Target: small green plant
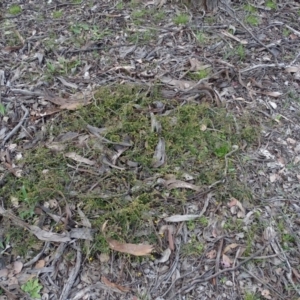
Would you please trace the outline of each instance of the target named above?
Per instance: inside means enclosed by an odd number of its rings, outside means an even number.
[[[201,44],[205,44],[205,43],[207,40],[207,38],[205,34],[201,31],[200,31],[196,33],[196,37],[197,41]]]
[[[73,33],[78,35],[82,33],[82,31],[88,31],[90,28],[89,24],[83,23],[75,23],[77,24],[72,24],[70,27],[70,28]]]
[[[133,9],[138,7],[139,5],[139,1],[137,0],[131,0],[131,2],[129,4],[130,8],[132,8]]]
[[[267,8],[274,9],[278,8],[277,7],[277,5],[276,0],[272,1],[274,0],[267,0],[266,4],[265,4]]]
[[[283,35],[286,37],[288,37],[291,33],[289,29],[287,28],[283,28]]]
[[[214,154],[218,157],[221,158],[225,157],[226,154],[229,153],[230,149],[229,145],[226,143],[224,143],[224,144],[214,150]]]
[[[253,26],[257,26],[259,23],[258,17],[257,17],[254,15],[250,15],[248,16],[247,16],[245,20],[246,22],[247,23]]]
[[[47,62],[46,64],[48,73],[53,74],[55,74],[56,70],[56,66],[52,63],[51,62]]]
[[[132,12],[131,17],[134,23],[134,24],[138,25],[141,24],[145,17],[146,13],[146,11],[144,10],[136,10]]]
[[[258,300],[261,299],[254,294],[250,292],[246,292],[244,296],[244,300]]]
[[[173,22],[177,25],[186,25],[189,21],[190,18],[189,15],[185,14],[180,14],[176,16],[173,20]]]
[[[153,15],[155,21],[162,21],[165,17],[165,13],[164,11],[160,11],[156,13],[155,12],[154,17]]]
[[[33,216],[34,214],[34,205],[31,201],[29,197],[25,186],[23,185],[22,184],[21,190],[20,201],[24,203],[25,207],[21,212],[20,210],[20,217],[23,219],[25,219]]]
[[[216,21],[215,17],[211,16],[207,17],[205,19],[208,24],[210,24],[210,25],[215,23]]]
[[[14,4],[10,6],[8,10],[9,14],[14,15],[20,14],[22,10],[23,9],[19,6],[20,5]]]
[[[58,19],[62,17],[63,13],[63,11],[61,10],[56,10],[58,11],[54,11],[52,14],[52,15],[54,19]]]
[[[43,287],[42,286],[39,282],[40,281],[36,278],[37,279],[31,279],[21,286],[21,289],[29,294],[31,298],[40,299],[41,297],[40,292]]]
[[[117,3],[116,7],[118,10],[122,10],[124,7],[124,3],[121,1]]]
[[[196,226],[196,221],[195,220],[191,220],[187,222],[187,227],[189,230],[190,231],[195,230]]]
[[[252,13],[256,12],[256,8],[253,6],[249,4],[247,4],[244,6],[244,10],[248,12]]]
[[[225,284],[227,281],[228,280],[227,277],[223,276],[222,278],[221,276],[220,283]]]
[[[184,245],[183,244],[182,250],[182,254],[185,256],[198,256],[202,254],[204,250],[204,244],[199,241],[198,240],[196,236],[192,236],[190,242]]]
[[[95,40],[99,40],[104,38],[105,37],[110,35],[111,33],[112,32],[108,29],[100,29],[99,26],[95,25],[90,29],[90,31],[92,34],[92,39]]]
[[[207,217],[203,216],[201,216],[199,220],[199,223],[204,227],[208,226],[208,224],[209,222]]]
[[[1,102],[0,105],[0,113],[1,115],[5,115],[6,111],[5,107]]]
[[[241,61],[242,60],[245,58],[245,49],[243,45],[241,44],[240,44],[237,49],[237,53],[239,56]]]
[[[197,81],[205,78],[208,77],[209,73],[210,73],[210,69],[208,68],[206,69],[200,70],[196,72],[193,72],[189,73],[189,77],[194,80],[198,80]]]

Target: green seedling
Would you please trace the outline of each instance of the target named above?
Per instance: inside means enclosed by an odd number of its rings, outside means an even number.
[[[35,203],[32,203],[32,199],[29,198],[27,191],[24,185],[22,185],[21,189],[20,202],[23,202],[25,207],[24,208],[20,213],[20,217],[23,219],[26,219],[31,217],[34,215],[34,211]]]
[[[5,107],[1,102],[0,105],[0,113],[3,117],[5,115],[6,111]]]
[[[287,37],[291,34],[291,31],[287,28],[284,27],[283,30],[283,34],[286,38]]]
[[[205,21],[209,24],[212,25],[210,24],[215,24],[216,20],[216,18],[212,16],[207,16],[209,17],[205,17]]]
[[[73,33],[77,35],[81,34],[84,31],[89,31],[90,28],[89,24],[83,23],[79,23],[77,24],[72,24],[70,28]]]
[[[131,17],[134,23],[134,24],[139,25],[142,23],[146,15],[146,10],[136,10],[132,12]]]
[[[177,25],[186,25],[189,21],[190,18],[189,15],[185,14],[180,14],[176,16],[173,20],[173,22]]]
[[[259,25],[259,21],[257,16],[253,15],[250,15],[245,18],[246,23],[248,23],[250,25],[255,26]]]
[[[243,45],[241,44],[240,44],[237,49],[237,54],[239,55],[240,59],[240,60],[244,60],[245,56],[245,49]]]
[[[189,77],[192,79],[197,81],[202,79],[207,78],[210,72],[210,69],[209,68],[205,68],[207,69],[200,70],[196,72],[193,72],[189,73]]]
[[[61,10],[56,10],[58,11],[53,11],[52,15],[54,19],[60,19],[63,15],[63,11]]]
[[[257,295],[250,292],[246,292],[244,296],[244,300],[260,300],[260,299]]]
[[[255,7],[249,4],[247,4],[244,6],[244,10],[250,13],[255,13],[257,10]]]
[[[205,248],[203,243],[200,242],[196,237],[197,236],[192,236],[190,241],[186,244],[183,245],[181,251],[183,256],[199,256],[203,254]]]
[[[8,10],[9,14],[14,15],[20,14],[22,10],[21,6],[17,5],[18,4],[14,4],[10,6]]]
[[[201,44],[205,44],[207,40],[207,36],[203,33],[205,32],[200,31],[196,33],[196,37],[197,41]]]
[[[35,279],[31,279],[21,286],[21,289],[25,292],[27,292],[30,296],[32,298],[36,299],[40,299],[41,297],[40,292],[42,289],[43,288],[41,284],[40,284],[38,279],[37,278]]]
[[[124,3],[121,1],[117,3],[116,7],[118,10],[122,10],[124,7]]]
[[[159,11],[155,13],[154,12],[153,18],[154,16],[154,20],[158,22],[164,20],[166,16],[165,17],[165,12],[163,11]]]
[[[265,7],[272,9],[276,9],[277,8],[277,4],[275,0],[274,1],[272,0],[267,0],[265,5],[267,6]]]

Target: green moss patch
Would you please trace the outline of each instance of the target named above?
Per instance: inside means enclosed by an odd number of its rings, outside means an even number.
[[[58,214],[67,202],[74,211],[74,221],[81,221],[75,209],[78,204],[98,232],[89,253],[100,251],[108,251],[108,246],[100,230],[102,224],[108,219],[108,235],[121,241],[134,242],[148,241],[152,243],[156,241],[155,227],[164,215],[183,214],[182,208],[187,202],[189,197],[194,191],[182,189],[169,190],[157,180],[168,179],[186,180],[184,175],[188,174],[193,177],[192,183],[204,189],[216,182],[223,179],[226,168],[226,184],[220,186],[216,192],[218,200],[228,199],[229,195],[248,197],[245,187],[236,180],[238,152],[228,157],[234,146],[250,145],[256,142],[260,130],[254,118],[248,114],[236,116],[221,108],[212,107],[207,103],[192,102],[182,103],[177,100],[164,100],[158,90],[150,92],[138,86],[120,86],[100,88],[95,94],[92,104],[74,112],[65,112],[53,121],[48,123],[47,136],[48,141],[31,150],[27,150],[22,163],[24,177],[17,179],[9,175],[6,185],[0,192],[0,196],[6,199],[6,203],[12,207],[11,197],[17,198],[21,207],[18,211],[19,216],[31,223],[37,222],[38,216],[36,207],[54,199],[58,202],[58,207],[52,209]],[[130,140],[131,146],[126,148],[117,160],[116,168],[107,168],[103,172],[103,157],[110,159],[121,147],[116,144]],[[159,139],[165,140],[166,163],[159,167],[153,167],[153,158]],[[76,163],[64,154],[73,152],[95,162],[93,167]],[[79,136],[61,143],[58,136],[68,132],[75,132]],[[89,134],[88,125],[102,129],[99,138]],[[48,147],[53,141],[64,146],[64,150],[56,151]],[[152,130],[151,119],[161,126],[161,130]],[[17,241],[21,235],[11,231],[10,239]],[[186,249],[186,253],[202,252],[202,246],[195,249]],[[49,226],[60,232],[64,229],[51,222]],[[30,239],[28,246],[33,243]]]

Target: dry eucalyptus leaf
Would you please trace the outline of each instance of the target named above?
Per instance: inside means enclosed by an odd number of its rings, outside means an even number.
[[[239,201],[235,198],[231,197],[231,199],[229,200],[231,200],[229,204],[228,202],[228,205],[231,209],[233,206],[237,206],[240,210],[240,212],[238,214],[239,217],[242,218],[245,216],[245,210],[240,201]]]
[[[276,98],[277,98],[283,94],[279,92],[260,92],[261,94]]]
[[[159,78],[162,83],[168,84],[176,87],[180,89],[180,90],[184,90],[189,89],[195,86],[197,83],[192,81],[182,80],[173,79],[169,77],[162,77],[160,78]]]
[[[44,241],[61,242],[67,242],[71,241],[71,239],[68,233],[66,233],[60,234],[46,231],[41,229],[37,226],[30,225],[32,226],[29,226],[31,233],[32,233],[39,239]]]
[[[83,106],[90,104],[93,97],[93,93],[91,92],[87,92],[83,93],[79,92],[73,95],[72,95],[68,98],[64,98],[50,95],[49,93],[45,93],[44,95],[44,99],[53,103],[60,106],[60,109],[75,110]]]
[[[78,214],[79,214],[81,219],[82,225],[86,227],[91,228],[91,224],[90,222],[83,212],[78,206],[77,208]]]
[[[178,180],[169,180],[165,181],[165,184],[168,189],[182,188],[191,189],[197,191],[201,191],[201,188],[197,186],[190,183]]]
[[[217,254],[216,250],[213,250],[209,251],[206,255],[207,258],[210,259],[215,259]]]
[[[155,168],[157,168],[163,165],[164,165],[166,159],[165,146],[165,142],[163,138],[159,138],[159,141],[156,147],[155,152],[153,157],[152,166]]]
[[[167,249],[163,251],[161,255],[162,255],[162,256],[154,262],[158,263],[164,263],[168,261],[171,254],[171,249],[167,248]]]
[[[89,165],[95,165],[96,163],[96,162],[85,158],[79,155],[74,152],[68,152],[70,153],[66,153],[65,156],[71,159],[72,159],[77,162],[83,163]]]
[[[138,256],[143,256],[148,255],[153,251],[153,247],[152,245],[134,244],[126,243],[122,243],[118,241],[111,239],[107,239],[108,244],[111,249],[116,251],[133,255]]]
[[[228,245],[227,245],[223,251],[224,254],[227,253],[227,252],[232,250],[240,246],[239,244],[233,243]]]
[[[65,150],[66,146],[66,145],[56,142],[51,142],[53,143],[46,143],[46,148],[47,148],[56,152],[61,152]]]
[[[103,277],[102,275],[101,280],[106,286],[116,289],[117,289],[122,292],[125,292],[126,293],[130,291],[130,289],[126,287],[124,287],[118,284],[116,284],[110,281],[104,276]]]
[[[193,220],[200,217],[198,216],[200,215],[175,215],[168,217],[165,218],[163,219],[167,222],[180,222]]]
[[[89,240],[93,240],[93,236],[92,231],[90,228],[72,228],[70,232],[70,236],[71,238],[80,239]]]

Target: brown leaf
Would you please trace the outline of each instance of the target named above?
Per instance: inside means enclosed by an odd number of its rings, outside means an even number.
[[[14,275],[15,274],[19,274],[21,271],[23,267],[23,263],[19,261],[15,261],[13,264]]]
[[[107,279],[104,275],[103,277],[102,275],[101,280],[106,286],[120,290],[121,292],[125,292],[125,293],[130,291],[130,289],[126,287],[124,287],[118,284],[116,284]]]
[[[206,254],[206,257],[209,259],[215,259],[216,258],[216,254],[217,254],[216,250],[212,250]]]
[[[241,203],[241,202],[236,199],[232,197],[231,197],[230,201],[231,200],[228,204],[228,205],[230,208],[236,206],[240,209],[240,213],[239,211],[238,216],[240,218],[243,218],[245,215],[245,210]]]
[[[227,245],[223,251],[223,253],[227,253],[227,252],[236,248],[240,246],[239,244],[233,243],[228,245]]]
[[[40,260],[36,263],[35,268],[36,269],[40,269],[44,267],[45,265],[45,260]]]
[[[232,261],[227,255],[223,254],[222,257],[222,264],[225,268],[229,268],[231,266],[232,262]]]
[[[116,251],[133,255],[137,256],[141,256],[148,255],[153,251],[153,247],[152,245],[134,244],[126,243],[122,243],[118,241],[111,239],[107,239],[108,244],[111,249]]]
[[[53,103],[60,106],[60,109],[75,110],[83,106],[90,104],[93,96],[93,92],[87,92],[85,93],[77,93],[72,95],[68,98],[64,98],[50,95],[50,93],[44,93],[44,99]]]

